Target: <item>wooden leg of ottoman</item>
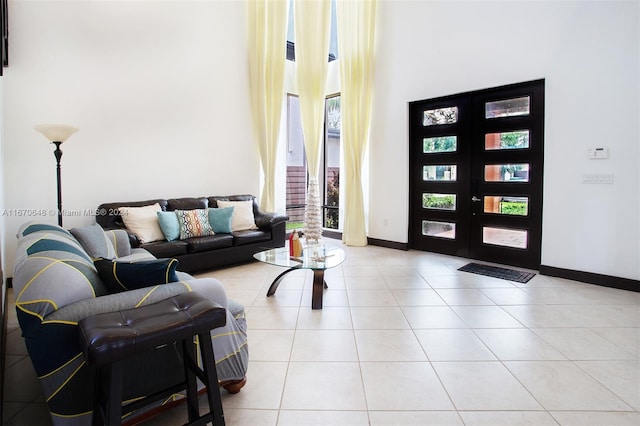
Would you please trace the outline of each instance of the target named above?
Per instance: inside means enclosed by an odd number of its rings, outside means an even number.
[[[198,335],[203,362],[204,372],[207,379],[207,395],[210,409],[213,416],[213,425],[225,425],[219,385],[218,384],[218,378],[215,363],[214,353],[212,348],[211,335],[208,333]]]
[[[193,368],[197,367],[195,352],[195,346],[192,338],[190,339],[186,339],[182,340],[183,353],[184,359],[184,370],[186,378],[186,393],[188,417],[189,423],[193,422],[199,418],[199,408],[196,376],[193,372]]]
[[[123,389],[123,364],[121,360],[112,364],[102,366],[97,369],[97,382],[95,396],[96,400],[94,406],[92,425],[121,425],[122,409],[121,405]]]
[[[222,405],[213,349],[211,340],[211,336],[208,332],[204,334],[198,334],[198,339],[203,368],[201,368],[197,365],[197,361],[195,353],[195,345],[191,339],[186,339],[182,341],[184,357],[187,395],[188,425],[203,425],[212,422],[214,426],[223,426],[225,425]],[[197,386],[196,376],[200,379],[206,387],[209,408],[209,412],[202,416],[199,415]]]

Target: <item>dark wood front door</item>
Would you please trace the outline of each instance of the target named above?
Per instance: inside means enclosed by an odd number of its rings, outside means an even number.
[[[544,132],[544,80],[529,82],[410,103],[409,110],[410,166],[410,216],[409,239],[411,248],[536,269],[540,266],[541,241]]]

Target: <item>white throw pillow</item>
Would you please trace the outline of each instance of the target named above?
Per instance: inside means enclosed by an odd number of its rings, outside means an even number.
[[[253,212],[253,200],[241,201],[228,201],[218,200],[217,204],[219,208],[234,207],[231,220],[231,227],[232,231],[248,230],[257,229]]]
[[[134,234],[143,243],[147,243],[166,239],[160,227],[157,212],[162,211],[160,206],[157,202],[156,204],[142,207],[120,207],[119,211],[126,228]]]

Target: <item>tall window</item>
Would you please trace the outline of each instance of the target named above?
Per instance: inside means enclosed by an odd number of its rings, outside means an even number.
[[[341,118],[341,98],[339,94],[328,98],[325,103],[325,133],[323,155],[323,187],[324,191],[323,216],[323,226],[326,228],[339,229],[339,205],[340,183],[340,158],[341,148],[340,144]]]
[[[286,228],[291,229],[302,228],[304,224],[305,200],[307,185],[307,170],[305,149],[301,123],[299,97],[294,95],[287,95],[287,146],[286,165],[287,169],[286,178],[286,214],[290,218]]]
[[[286,191],[286,213],[289,217],[288,229],[301,229],[304,225],[304,215],[308,177],[303,136],[300,119],[300,109],[298,96],[289,94],[287,98],[287,156]],[[340,159],[341,154],[340,137],[341,111],[340,106],[340,95],[335,95],[326,99],[325,106],[325,135],[322,148],[320,186],[320,192],[323,196],[323,228],[339,229]]]
[[[341,156],[340,135],[341,112],[340,105],[340,94],[326,98],[325,107],[325,127],[323,145],[321,149],[319,183],[323,206],[323,228],[339,229],[340,160]],[[304,225],[305,207],[308,176],[305,151],[300,116],[299,97],[290,93],[287,97],[287,120],[286,191],[286,213],[289,217],[288,229],[301,229]],[[336,6],[336,0],[331,0],[331,29],[328,60],[330,62],[338,58]],[[290,0],[289,11],[287,41],[287,60],[295,61],[294,0]]]
[[[336,8],[336,0],[331,0],[331,29],[328,62],[338,59],[337,27]],[[288,32],[287,30],[287,51],[286,56],[287,60],[295,61],[295,43],[294,20],[294,6],[293,4],[294,0],[289,0]]]

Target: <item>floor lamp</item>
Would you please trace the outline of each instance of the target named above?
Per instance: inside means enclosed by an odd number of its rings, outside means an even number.
[[[54,153],[57,164],[57,203],[58,225],[62,227],[62,201],[61,178],[61,168],[60,163],[62,155],[62,151],[59,146],[72,135],[77,132],[79,128],[67,125],[59,124],[42,124],[34,126],[34,129],[43,134],[49,141],[55,145]]]

